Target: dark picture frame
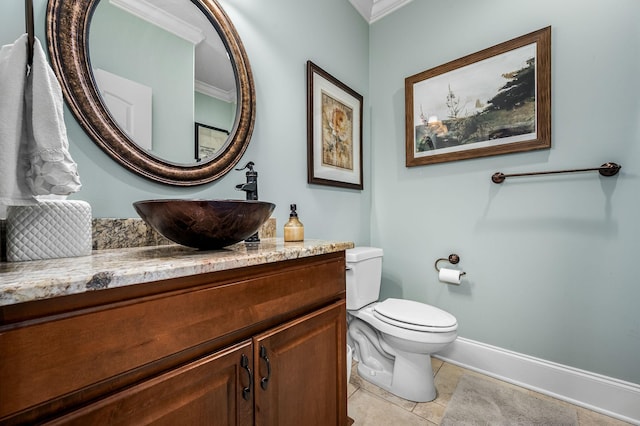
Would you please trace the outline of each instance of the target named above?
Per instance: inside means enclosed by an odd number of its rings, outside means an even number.
[[[551,148],[551,26],[541,29],[411,76],[405,79],[406,153],[406,167],[416,166],[510,153]]]
[[[195,159],[201,162],[203,158],[210,157],[215,157],[217,152],[218,152],[224,147],[227,142],[230,132],[226,130],[196,122],[195,125]]]
[[[363,190],[363,168],[362,137],[363,97],[312,62],[307,60],[307,107],[308,183]]]

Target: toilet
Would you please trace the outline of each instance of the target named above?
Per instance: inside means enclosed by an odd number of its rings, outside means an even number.
[[[417,402],[426,402],[435,399],[436,395],[431,364],[431,354],[439,352],[457,338],[457,322],[454,316],[440,309],[420,302],[391,298],[378,302],[381,279],[383,249],[371,247],[357,247],[346,251],[346,295],[348,330],[348,341],[358,362],[357,370],[360,377],[402,398]]]

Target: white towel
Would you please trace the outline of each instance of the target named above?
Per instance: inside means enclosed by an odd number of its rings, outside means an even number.
[[[3,46],[0,56],[0,116],[4,125],[0,129],[0,150],[3,154],[0,164],[2,172],[0,188],[0,204],[15,205],[31,204],[35,202],[34,195],[66,195],[79,191],[81,187],[76,165],[68,151],[69,146],[63,115],[63,100],[60,86],[46,59],[39,40],[35,37],[33,49],[34,53],[31,71],[26,75],[26,58],[27,34],[20,37],[13,45]],[[11,172],[8,176],[4,174],[4,170]]]
[[[28,183],[34,195],[66,195],[80,191],[81,186],[76,164],[68,151],[69,146],[63,112],[63,98],[61,88],[55,75],[48,63],[44,52],[38,39],[34,37],[33,60],[31,70],[27,78],[25,97],[29,160],[30,168],[26,174]]]
[[[27,36],[23,35],[14,43],[0,47],[0,204],[9,205],[26,205],[35,203],[33,195],[26,181],[26,170],[24,163],[28,157],[26,139],[26,124],[24,120],[24,91],[27,67]]]

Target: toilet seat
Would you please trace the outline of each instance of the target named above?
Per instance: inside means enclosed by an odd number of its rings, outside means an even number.
[[[381,321],[391,325],[411,330],[436,333],[441,333],[453,331],[457,329],[457,321],[455,317],[447,312],[433,306],[415,301],[391,298],[374,305],[373,310],[374,316]]]

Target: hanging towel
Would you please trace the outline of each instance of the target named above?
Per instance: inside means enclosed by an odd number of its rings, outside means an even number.
[[[28,149],[30,167],[26,173],[27,181],[34,195],[66,195],[80,191],[81,185],[76,165],[68,150],[69,146],[63,114],[63,100],[61,88],[55,75],[48,63],[44,52],[38,39],[34,38],[32,67],[28,76],[25,91],[25,97]]]
[[[26,124],[24,118],[24,92],[27,68],[27,35],[25,34],[14,43],[0,47],[0,205],[26,205],[35,203],[35,199],[26,181],[26,163],[28,156],[26,138]]]
[[[0,204],[11,205],[26,205],[36,203],[35,195],[66,195],[79,191],[81,187],[76,165],[68,151],[69,146],[63,116],[63,102],[61,89],[57,80],[47,61],[39,40],[35,37],[33,49],[34,55],[30,72],[26,74],[27,52],[27,35],[23,34],[13,45],[3,46],[0,52],[0,149],[2,153],[0,163]]]

